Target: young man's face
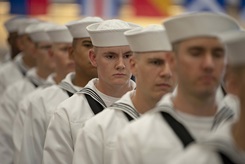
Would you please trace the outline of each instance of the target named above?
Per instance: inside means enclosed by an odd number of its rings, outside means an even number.
[[[136,78],[137,87],[136,90],[151,100],[152,99],[156,101],[159,101],[162,96],[169,92],[172,92],[176,84],[176,79],[175,75],[170,69],[170,67],[168,61],[167,62],[168,55],[173,55],[169,52],[165,52],[161,51],[163,52],[158,52],[136,53],[130,60],[130,61],[132,72]]]
[[[20,53],[21,50],[20,49],[17,42],[18,38],[19,37],[17,32],[13,32],[9,33],[8,39],[8,43],[10,47],[11,53],[11,58],[13,58],[19,53]]]
[[[226,62],[226,58],[223,46],[217,38],[211,37],[196,37],[198,38],[193,38],[183,41],[178,44],[177,51],[175,55],[175,68],[177,73],[178,79],[178,85],[187,92],[188,92],[197,96],[198,95],[207,96],[214,95],[218,86],[220,83],[225,71]]]
[[[119,85],[117,86],[128,84],[129,81],[132,74],[131,73],[129,64],[129,60],[132,55],[132,53],[129,47],[130,46],[118,46],[116,47],[96,48],[95,51],[91,51],[90,55],[90,59],[93,65],[97,67],[98,76],[102,82],[106,83],[108,85]]]
[[[40,68],[41,69],[49,70],[50,71],[54,71],[55,67],[55,62],[52,60],[51,59],[50,54],[49,54],[52,47],[52,44],[48,42],[40,42],[36,44],[37,48],[37,52],[36,56],[37,64]]]
[[[34,57],[36,52],[36,48],[35,44],[30,38],[28,35],[23,35],[21,36],[20,36],[18,41],[22,51],[26,54],[24,55],[32,56]]]
[[[65,76],[69,73],[73,71],[74,71],[74,61],[69,58],[69,50],[71,46],[71,43],[54,43],[52,46],[51,55],[54,60],[54,61],[56,64],[56,72],[60,74],[61,75]]]
[[[83,74],[86,74],[87,76],[92,78],[97,77],[97,72],[96,67],[94,67],[91,63],[89,59],[89,50],[93,48],[93,46],[90,38],[81,38],[79,39],[75,39],[73,42],[72,50],[70,56],[71,54],[71,58],[74,60],[76,67],[76,71],[83,72]]]

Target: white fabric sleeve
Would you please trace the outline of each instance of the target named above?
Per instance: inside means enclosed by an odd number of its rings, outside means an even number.
[[[45,107],[42,101],[34,101],[37,99],[34,99],[30,104],[25,120],[23,127],[23,136],[19,158],[19,164],[34,164],[32,163],[41,164],[42,162],[43,150],[44,142],[46,134],[46,129],[47,129],[45,112],[44,111]]]
[[[126,127],[117,137],[116,145],[115,146],[115,150],[113,154],[112,161],[113,164],[141,164],[139,151],[138,149],[137,142],[134,138],[133,133],[131,132],[129,127]]]
[[[99,131],[100,129],[94,126],[92,127],[88,127],[85,125],[86,126],[79,130],[77,137],[73,159],[73,164],[77,164],[84,163],[88,164],[103,163],[103,144],[104,144],[101,138],[101,136],[99,132],[95,134],[93,131]]]
[[[56,111],[50,121],[50,123],[47,130],[46,137],[44,145],[43,160],[43,164],[65,164],[72,163],[74,147],[71,131],[71,127],[69,123],[68,118],[64,112],[57,113],[60,112],[59,111],[59,107],[57,111],[57,112]]]

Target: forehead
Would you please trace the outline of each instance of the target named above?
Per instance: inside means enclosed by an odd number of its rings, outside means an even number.
[[[179,41],[179,46],[182,47],[196,47],[194,46],[199,47],[217,47],[221,48],[221,47],[223,48],[224,46],[218,38],[214,37],[194,37],[196,38],[191,38],[184,40],[180,42]]]
[[[83,42],[87,42],[85,41],[91,42],[91,39],[88,37],[84,38],[74,38],[73,40],[73,44],[82,43]]]
[[[51,48],[53,44],[49,42],[40,42],[36,43],[38,48],[46,47],[50,47]]]
[[[67,46],[71,46],[71,43],[53,43],[52,46],[55,47],[60,47]]]
[[[59,48],[70,47],[71,47],[71,43],[53,43],[52,46],[53,51],[54,50],[58,50]]]
[[[147,59],[155,58],[158,59],[164,59],[168,56],[166,55],[170,53],[169,52],[163,51],[159,51],[155,52],[149,52],[135,53],[135,54],[138,58]]]
[[[22,34],[24,35],[20,35],[19,38],[24,39],[30,39],[30,36],[26,34]]]
[[[129,46],[116,46],[112,47],[96,47],[96,49],[97,49],[99,53],[105,53],[109,52],[118,54],[125,53],[129,51],[131,51]]]

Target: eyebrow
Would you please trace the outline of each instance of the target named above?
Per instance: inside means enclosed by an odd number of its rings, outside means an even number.
[[[201,46],[192,46],[194,47],[189,47],[188,50],[194,50],[192,49],[202,50],[207,49]],[[222,47],[216,46],[218,47],[213,47],[212,50],[217,50],[224,51],[224,48]]]
[[[193,47],[189,47],[188,50],[204,50],[205,48],[201,46],[191,46]]]
[[[225,49],[221,47],[216,47],[212,50],[221,51],[225,51]]]
[[[86,40],[82,41],[82,43],[91,43],[93,42],[89,40]]]
[[[117,53],[112,51],[107,51],[102,54],[111,55],[117,55]]]
[[[156,60],[165,62],[167,60],[165,59],[154,57],[150,58],[148,58],[147,61],[155,61]]]
[[[128,51],[126,52],[122,54],[132,54],[134,52],[130,51]]]

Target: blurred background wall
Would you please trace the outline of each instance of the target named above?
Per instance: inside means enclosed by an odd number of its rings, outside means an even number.
[[[116,18],[140,24],[140,25],[144,26],[148,24],[159,24],[167,18],[171,16],[190,11],[216,11],[223,12],[237,19],[243,26],[245,21],[245,0],[0,0],[0,55],[5,53],[8,49],[6,42],[7,34],[3,24],[6,20],[16,15],[27,15],[33,17],[37,17],[46,20],[52,21],[59,24],[64,24],[70,21],[78,19],[87,16],[99,16],[105,19]]]

